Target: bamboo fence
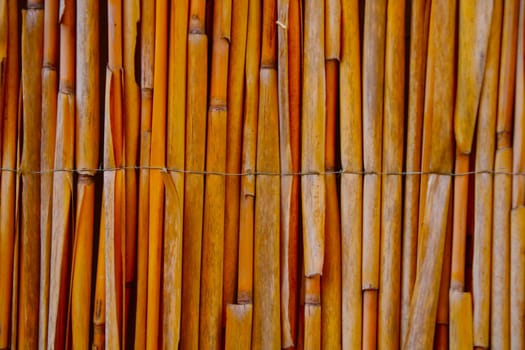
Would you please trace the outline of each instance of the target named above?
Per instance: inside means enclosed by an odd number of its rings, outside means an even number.
[[[486,349],[525,349],[525,0],[0,0],[0,350],[9,349]]]

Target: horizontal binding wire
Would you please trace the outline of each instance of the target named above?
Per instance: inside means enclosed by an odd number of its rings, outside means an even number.
[[[60,172],[79,173],[99,173],[126,170],[153,170],[168,173],[177,173],[201,175],[234,176],[299,176],[332,175],[341,175],[345,174],[356,175],[395,175],[402,176],[425,175],[445,175],[455,177],[482,174],[494,175],[525,176],[525,172],[513,172],[489,170],[470,171],[457,173],[451,172],[425,171],[403,171],[399,172],[395,171],[380,172],[376,171],[357,171],[341,169],[332,170],[328,170],[320,172],[313,171],[293,172],[282,172],[250,171],[238,173],[231,173],[218,171],[194,170],[183,169],[152,166],[124,166],[120,167],[100,168],[91,169],[87,168],[69,169],[53,169],[34,171],[10,168],[0,168],[0,172],[9,172],[21,175],[40,175]]]

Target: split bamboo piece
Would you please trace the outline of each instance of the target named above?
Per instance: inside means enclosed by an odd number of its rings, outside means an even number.
[[[470,293],[465,293],[451,289],[450,294],[450,348],[460,350],[469,350],[473,348],[472,321],[472,302]]]
[[[227,99],[228,109],[226,140],[226,172],[237,174],[241,172],[242,139],[244,108],[244,86],[247,34],[249,1],[239,0],[230,0],[232,4],[231,23],[231,39],[228,81],[228,95]],[[225,321],[227,310],[226,305],[236,302],[237,271],[239,238],[240,192],[241,178],[237,176],[226,176],[225,181],[224,245],[223,268],[223,282],[222,317]]]
[[[184,193],[184,173],[165,173],[166,193],[164,231],[164,246],[162,310],[162,348],[167,349],[177,348],[180,340],[180,324],[182,281],[182,253]],[[170,168],[184,169],[185,143],[186,86],[188,17],[189,1],[177,1],[172,5],[170,11],[170,25],[169,59],[167,122],[166,166]]]
[[[252,304],[233,305],[229,304],[226,310],[226,320],[225,343],[225,349],[232,350],[240,350],[249,349],[251,346]]]
[[[325,0],[318,0],[304,3],[304,9],[303,88],[301,129],[302,127],[301,144],[301,171],[308,174],[302,176],[301,181],[302,216],[304,261],[305,276],[309,277],[322,274],[324,255],[325,218],[325,179],[323,174],[325,167],[325,133],[326,113],[325,109],[326,97],[326,88],[324,64],[325,57],[324,52],[325,41],[324,28]]]
[[[363,307],[363,349],[372,349],[376,348],[377,334],[377,291],[379,287],[380,247],[381,188],[381,177],[376,173],[381,171],[382,153],[383,95],[384,61],[386,16],[387,8],[386,1],[366,1],[364,12],[363,45],[362,59],[363,65],[362,91],[363,105],[363,151],[364,171],[368,174],[364,175],[363,199],[362,264],[362,286],[364,302]]]
[[[32,172],[40,171],[41,110],[41,96],[42,90],[41,79],[34,78],[40,76],[43,59],[43,51],[44,5],[42,0],[33,0],[27,2],[27,9],[22,11],[22,43],[21,58],[22,74],[21,78],[23,107],[22,153],[20,167],[24,171],[21,175],[22,187],[21,200],[20,245],[18,313],[18,348],[36,348],[38,344],[38,321],[40,262],[40,175]]]
[[[106,311],[105,282],[106,268],[104,260],[105,254],[99,252],[101,251],[104,252],[106,245],[106,235],[104,234],[106,230],[105,216],[101,214],[100,223],[100,233],[98,250],[97,267],[95,278],[94,306],[93,327],[93,341],[92,348],[97,349],[105,349],[105,319]],[[105,205],[105,200],[102,196],[102,209]]]
[[[162,294],[161,289],[163,228],[164,216],[164,184],[161,171],[156,169],[150,171],[149,208],[148,276],[147,304],[146,343],[146,349],[157,349],[159,345],[160,308]],[[151,154],[150,159],[152,167],[157,168],[165,167],[166,146],[166,127],[167,93],[168,47],[168,12],[169,6],[167,0],[157,0],[155,11],[155,43],[152,120],[151,135]]]
[[[138,197],[137,172],[133,167],[138,166],[138,155],[140,120],[140,88],[136,78],[138,74],[135,67],[135,56],[139,49],[139,34],[138,25],[140,21],[140,0],[124,0],[123,5],[123,58],[124,104],[123,108],[124,114],[124,149],[125,154],[124,165],[129,168],[125,170],[125,280],[125,300],[123,317],[126,323],[124,338],[127,342],[134,339],[129,335],[133,334],[133,323],[130,317],[130,308],[134,282],[136,278],[136,257]]]
[[[187,170],[196,171],[203,171],[205,166],[206,124],[207,78],[207,38],[205,30],[205,16],[206,2],[201,0],[191,0],[190,5],[188,44],[187,93],[186,151],[185,165]],[[185,183],[184,224],[182,280],[183,289],[182,294],[182,308],[181,323],[185,326],[181,335],[181,347],[185,349],[198,349],[199,319],[199,305],[201,276],[201,259],[203,215],[204,180],[203,174],[186,174]]]
[[[256,168],[257,133],[259,100],[259,71],[260,59],[261,21],[260,17],[261,11],[261,1],[249,1],[245,78],[246,91],[244,101],[245,112],[243,130],[242,163],[242,172],[248,174],[253,173]],[[241,178],[239,225],[239,248],[237,294],[237,302],[240,304],[253,303],[254,230],[255,190],[255,175],[246,175]]]
[[[421,161],[422,135],[425,89],[425,79],[427,52],[427,45],[430,9],[430,1],[424,0],[414,0],[411,5],[410,32],[410,49],[408,83],[408,95],[406,137],[406,153],[405,168],[407,172],[421,172]],[[404,343],[406,331],[411,297],[416,275],[419,207],[420,187],[421,176],[417,173],[404,178],[405,184],[403,218],[403,225],[401,293],[401,323],[400,327],[401,344]]]
[[[58,57],[58,32],[59,0],[52,0],[47,2],[44,11],[44,41],[42,75],[42,111],[41,118],[42,122],[41,155],[41,171],[50,171],[41,175],[41,241],[40,262],[41,266],[40,275],[39,331],[39,347],[44,349],[47,343],[49,304],[49,292],[51,241],[52,232],[51,227],[52,217],[53,173],[49,170],[53,169],[55,148],[55,140],[57,116],[57,98],[58,88],[57,79]]]
[[[304,343],[304,350],[316,350],[321,349],[321,305],[311,304],[306,304],[304,309],[305,315],[305,322],[304,326],[305,328],[304,332],[305,336]]]
[[[151,140],[153,93],[154,48],[155,36],[155,1],[142,1],[141,6],[141,82],[140,140],[140,148],[139,163],[141,167],[139,174],[139,191],[137,240],[137,279],[134,348],[138,350],[146,348],[147,292],[148,267],[149,221],[149,200],[150,172]]]
[[[279,259],[280,227],[280,177],[269,175],[258,175],[256,183],[255,214],[254,245],[254,299],[252,342],[252,349],[280,348],[281,344]],[[276,50],[277,36],[276,26],[277,12],[277,0],[272,0],[264,3],[262,14],[260,78],[256,168],[257,172],[267,172],[276,173],[280,172],[279,157],[279,124],[277,82],[277,54]]]
[[[378,347],[382,349],[399,349],[400,335],[401,270],[402,190],[402,175],[382,175],[382,188],[389,190],[383,191],[381,196],[380,267],[378,319]],[[387,9],[387,20],[386,29],[384,95],[382,169],[383,173],[400,173],[403,169],[404,113],[404,90],[397,86],[404,86],[405,68],[405,1],[389,1]]]
[[[340,146],[341,164],[343,172],[341,176],[341,253],[342,273],[341,284],[342,314],[342,348],[347,349],[354,349],[361,348],[362,330],[362,293],[361,289],[362,225],[362,187],[363,177],[359,174],[363,169],[362,141],[361,92],[361,64],[359,18],[359,1],[342,1],[341,6],[342,13],[341,40],[341,57],[339,73]],[[347,171],[356,173],[345,173]]]
[[[15,236],[16,231],[15,218],[15,198],[17,198],[17,177],[14,172],[2,171],[0,181],[0,252],[0,283],[3,287],[0,291],[0,349],[9,347],[11,333],[16,332],[16,320],[11,315],[11,305],[17,305],[16,301],[17,295],[13,282],[16,278],[14,267],[16,263]],[[19,67],[20,48],[18,26],[18,4],[16,0],[8,0],[7,5],[7,20],[8,27],[6,69],[5,103],[0,111],[4,120],[2,131],[2,154],[1,167],[7,169],[14,169],[17,165],[17,140],[19,117],[18,113],[20,76]],[[12,344],[16,342],[15,337],[12,337]]]
[[[323,349],[341,349],[342,344],[341,321],[342,314],[341,285],[341,233],[339,204],[336,174],[325,174],[326,194],[325,237],[323,274],[321,278],[321,345]],[[338,72],[340,56],[341,22],[341,4],[339,0],[326,0],[325,5],[325,33],[326,37],[325,46],[326,101],[325,170],[329,172],[337,169],[336,150],[336,139],[338,103]]]
[[[75,163],[78,173],[76,197],[75,234],[71,271],[71,323],[72,347],[76,349],[89,349],[92,290],[92,265],[94,232],[95,192],[95,169],[98,165],[99,157],[99,115],[100,111],[99,90],[99,19],[97,15],[100,5],[95,1],[91,2],[77,1],[76,32],[76,80],[75,103],[76,107],[75,150]]]
[[[204,219],[202,255],[199,348],[206,349],[219,349],[222,342],[222,307],[223,275],[225,204],[225,177],[217,174],[207,174],[204,202]],[[211,60],[210,85],[210,100],[208,110],[207,131],[206,172],[226,172],[226,140],[228,109],[227,101],[228,93],[228,68],[231,16],[231,0],[216,0],[214,4],[213,37]]]
[[[49,299],[49,310],[47,348],[51,349],[55,348],[60,349],[65,348],[68,306],[69,302],[69,264],[71,253],[69,248],[71,244],[73,224],[72,220],[73,188],[73,173],[69,171],[61,171],[54,174],[53,181],[52,230],[50,264]],[[61,3],[59,19],[60,23],[60,59],[59,88],[57,106],[55,159],[54,166],[59,169],[71,170],[74,166],[75,112],[75,5],[73,0],[66,0]]]
[[[0,111],[0,115],[3,115],[4,108],[5,104],[6,78],[6,67],[7,61],[8,41],[9,30],[8,11],[8,5],[7,1],[3,1],[0,5]],[[0,122],[0,154],[1,156],[2,144],[2,138],[3,118]],[[1,179],[1,173],[0,176]]]
[[[518,30],[518,41],[516,54],[517,58],[514,112],[514,121],[513,170],[514,174],[512,180],[513,184],[512,199],[510,248],[510,300],[511,348],[525,348],[525,335],[523,329],[525,329],[525,233],[525,181],[523,173],[525,169],[525,107],[524,103],[525,87],[525,2],[520,0]]]

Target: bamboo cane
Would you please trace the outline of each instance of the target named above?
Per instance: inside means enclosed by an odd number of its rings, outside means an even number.
[[[180,338],[180,329],[182,265],[182,249],[184,190],[184,173],[171,173],[168,177],[173,185],[172,190],[166,190],[166,203],[164,227],[164,260],[162,306],[162,348],[167,349],[177,348]],[[190,1],[179,1],[170,8],[170,28],[169,59],[167,122],[166,166],[170,168],[172,167],[184,169],[185,140],[186,88],[188,11]]]
[[[425,0],[417,0],[412,2],[411,8],[410,31],[410,55],[409,62],[407,119],[406,132],[406,154],[405,167],[407,172],[416,172],[421,171],[421,163],[422,133],[425,91],[425,79],[430,2]],[[419,188],[421,176],[415,174],[405,177],[405,184],[403,216],[402,270],[401,291],[401,344],[404,343],[407,326],[408,316],[413,287],[416,276],[419,205],[420,188]]]
[[[389,191],[383,191],[381,200],[380,265],[379,285],[384,287],[379,289],[378,324],[378,346],[382,349],[399,349],[400,333],[401,269],[402,191],[402,177],[398,175],[383,175],[381,186]],[[397,172],[403,171],[404,109],[404,89],[397,86],[404,86],[405,64],[405,1],[388,2],[387,13],[385,56],[385,81],[383,127],[383,152],[382,169],[384,173]]]
[[[461,350],[473,349],[472,322],[472,307],[471,294],[457,291],[451,289],[450,294],[450,348]]]
[[[226,173],[241,173],[241,166],[244,86],[246,51],[249,1],[235,0],[232,2],[231,25],[231,36],[230,57],[228,79],[228,110],[226,138]],[[223,289],[222,312],[224,321],[227,312],[226,305],[236,302],[236,291],[239,236],[240,192],[241,178],[237,176],[226,176],[225,181],[225,214],[223,272]]]
[[[243,129],[242,164],[242,172],[247,174],[254,171],[256,166],[257,132],[259,100],[259,75],[260,53],[260,24],[261,2],[256,0],[249,3],[246,59],[245,78],[246,93],[244,102],[245,114]],[[246,175],[241,178],[239,226],[239,248],[237,294],[237,302],[241,304],[253,302],[253,293],[254,239],[255,175]]]
[[[151,136],[153,93],[154,48],[155,34],[155,1],[141,2],[141,89],[140,146],[139,162],[141,167],[139,174],[139,194],[137,240],[137,281],[134,349],[144,349],[146,345],[147,282],[148,276],[148,248],[149,226],[149,200],[150,170],[146,167],[150,167],[151,145]]]
[[[277,348],[281,346],[280,299],[279,261],[280,217],[279,213],[280,193],[280,177],[269,175],[258,175],[256,185],[254,242],[254,298],[252,348],[257,349]],[[267,172],[276,173],[280,172],[279,159],[279,133],[277,79],[277,54],[276,49],[277,35],[275,22],[277,17],[277,2],[273,0],[265,3],[262,14],[260,83],[259,88],[259,105],[257,139],[257,155],[256,168],[258,172]]]
[[[8,40],[9,31],[8,10],[8,5],[7,1],[3,1],[0,5],[0,110],[0,114],[3,115],[4,108],[5,104],[6,86],[6,66],[7,62]],[[0,156],[2,153],[2,140],[3,118],[0,122]]]
[[[138,38],[139,32],[137,27],[140,20],[140,2],[136,0],[124,0],[123,5],[123,57],[124,79],[124,127],[125,157],[124,166],[129,167],[134,167],[138,165],[138,154],[140,122],[140,89],[136,77],[138,73],[135,68],[135,56],[139,48],[139,42]],[[137,186],[137,171],[133,169],[126,169],[125,174],[125,238],[125,302],[123,315],[126,326],[124,337],[126,342],[132,341],[133,327],[132,318],[130,314],[131,295],[133,290],[133,283],[136,278],[136,257],[138,197]]]
[[[305,305],[305,331],[304,350],[312,350],[321,349],[321,305]]]
[[[362,289],[364,293],[363,326],[363,348],[371,349],[376,347],[377,333],[377,291],[379,287],[380,247],[381,186],[381,177],[373,173],[381,171],[382,130],[383,114],[383,85],[386,17],[387,6],[385,1],[366,1],[364,12],[363,47],[363,95],[363,144],[364,170],[371,173],[364,176],[363,198],[362,277]]]
[[[191,0],[190,5],[190,16],[188,40],[187,101],[186,146],[186,169],[194,171],[203,171],[205,164],[207,80],[207,37],[205,31],[205,2],[201,0]],[[187,174],[185,180],[184,226],[182,280],[183,289],[182,294],[182,309],[181,322],[184,326],[181,336],[181,347],[187,349],[198,349],[200,283],[203,211],[204,177],[200,174]]]
[[[58,57],[58,0],[47,1],[44,11],[44,42],[42,76],[42,127],[41,168],[44,172],[53,169],[55,148],[55,136],[57,112],[57,98],[58,88],[57,79]],[[48,172],[41,175],[41,246],[40,261],[41,265],[40,278],[39,328],[39,347],[44,349],[47,343],[49,304],[49,284],[51,244],[52,200],[53,172]]]
[[[251,345],[251,336],[252,308],[252,304],[232,305],[227,305],[226,316],[225,349],[232,350],[238,350],[249,349]]]
[[[52,232],[49,292],[49,311],[47,347],[51,349],[56,348],[60,349],[65,347],[69,281],[69,274],[68,261],[71,254],[69,251],[71,231],[74,226],[71,221],[72,207],[73,175],[71,171],[55,173],[53,179]],[[60,61],[58,107],[54,167],[70,170],[74,167],[75,88],[75,3],[71,0],[63,1],[60,11]]]
[[[15,205],[17,177],[14,172],[3,171],[1,175],[0,200],[0,284],[5,287],[0,288],[0,349],[9,347],[11,333],[16,327],[15,319],[11,317],[11,305],[18,305],[11,301],[16,298],[13,292],[13,286],[15,258]],[[2,156],[2,168],[13,169],[17,164],[17,137],[19,99],[19,53],[18,14],[17,1],[11,0],[7,2],[8,20],[8,35],[6,66],[5,104],[1,111],[3,119]]]
[[[19,301],[18,310],[18,347],[23,348],[35,348],[38,343],[38,315],[39,295],[40,257],[40,176],[36,172],[40,171],[41,108],[41,80],[33,78],[39,76],[43,60],[43,30],[44,22],[43,1],[34,0],[27,3],[27,10],[23,10],[22,37],[22,55],[21,62],[22,70],[23,126],[23,142],[21,160],[22,175],[20,249]]]
[[[325,106],[326,101],[324,59],[324,0],[304,3],[304,12],[303,82],[301,153],[302,160],[301,165],[302,172],[310,174],[301,177],[301,187],[303,230],[303,241],[305,272],[307,277],[322,273],[324,257],[325,193],[325,181],[324,176],[320,174],[324,171],[325,165]]]
[[[105,349],[105,320],[106,310],[105,283],[106,267],[104,259],[105,254],[99,252],[104,252],[106,247],[106,237],[105,233],[106,229],[105,216],[101,214],[100,221],[100,234],[98,250],[97,267],[95,278],[93,328],[93,341],[92,348],[97,349]],[[102,207],[105,208],[105,198],[102,196]]]
[[[326,188],[325,255],[321,285],[322,302],[321,311],[321,344],[323,349],[341,349],[342,344],[341,323],[342,314],[341,289],[341,234],[339,204],[337,188],[337,174],[326,174]],[[328,173],[337,169],[336,150],[336,139],[338,103],[338,62],[340,58],[341,18],[341,2],[329,0],[325,4],[325,30],[326,40],[325,44],[326,100],[325,168]]]
[[[342,171],[355,172],[356,174],[344,173],[341,176],[341,218],[342,280],[341,284],[342,310],[342,346],[346,349],[361,348],[362,330],[362,295],[361,288],[362,226],[362,176],[358,174],[363,170],[362,154],[361,79],[359,15],[359,1],[342,1],[342,7],[341,58],[339,76],[340,100],[340,150]]]
[[[199,347],[205,349],[218,349],[222,343],[221,325],[222,321],[223,261],[224,251],[225,177],[217,174],[207,174],[204,202],[204,219],[202,256]],[[217,0],[214,4],[213,38],[211,59],[210,94],[210,100],[208,112],[207,133],[206,172],[224,172],[226,168],[226,139],[228,111],[227,99],[228,85],[228,66],[231,16],[231,0]]]
[[[523,331],[523,326],[525,322],[525,318],[523,313],[525,302],[525,290],[523,280],[523,269],[525,266],[525,246],[524,241],[525,219],[525,207],[522,206],[511,211],[511,236],[510,241],[511,249],[510,253],[511,257],[510,284],[510,326],[510,344],[512,349],[521,348],[525,345],[525,337]]]

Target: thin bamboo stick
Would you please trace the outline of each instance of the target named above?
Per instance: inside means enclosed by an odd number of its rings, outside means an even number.
[[[280,180],[277,176],[265,175],[259,175],[256,182],[255,215],[254,246],[254,298],[252,348],[256,349],[279,348],[281,344],[279,260],[280,224]],[[276,50],[277,34],[275,22],[277,18],[277,0],[273,0],[264,3],[262,15],[260,83],[259,88],[259,106],[257,140],[257,152],[256,171],[261,172],[279,172],[279,125],[277,83],[277,54]]]
[[[453,290],[451,290],[450,293],[450,340],[450,349],[468,350],[473,348],[472,321],[472,302],[470,293],[465,293]]]
[[[47,347],[51,349],[56,348],[61,349],[65,347],[66,330],[69,287],[69,272],[68,263],[70,255],[69,248],[71,244],[71,232],[73,228],[72,213],[73,172],[56,172],[53,178],[52,232],[49,292],[49,311]],[[72,0],[66,0],[61,4],[59,20],[60,24],[60,67],[59,78],[58,107],[54,166],[60,169],[72,169],[74,165],[75,113],[75,5]]]
[[[166,194],[164,230],[164,256],[162,310],[162,346],[165,350],[178,347],[180,336],[180,324],[182,281],[182,245],[183,223],[184,193],[184,173],[172,173],[171,175],[165,174],[174,187],[167,186]],[[168,89],[167,124],[166,165],[170,167],[184,168],[185,143],[186,84],[188,13],[189,1],[178,1],[172,5],[170,12],[170,28]]]
[[[246,92],[244,102],[245,113],[243,129],[242,166],[243,173],[255,172],[256,164],[257,134],[259,99],[259,78],[261,27],[260,29],[261,20],[260,16],[261,10],[261,1],[250,1],[248,15],[247,48],[246,56],[245,79]],[[255,175],[248,175],[241,178],[239,225],[239,248],[237,294],[237,302],[241,304],[253,302],[254,231],[255,189]]]
[[[58,88],[57,79],[58,57],[58,17],[59,13],[58,0],[47,1],[44,11],[44,38],[42,80],[42,126],[41,167],[43,171],[52,169],[54,162],[57,109],[57,98]],[[53,172],[41,175],[41,246],[40,261],[41,265],[40,276],[39,330],[39,347],[44,348],[47,344],[49,304],[49,284],[51,244],[52,200]]]
[[[523,331],[525,322],[524,312],[525,304],[525,289],[523,281],[523,273],[525,266],[525,239],[524,235],[525,229],[525,207],[521,207],[512,209],[511,214],[511,234],[510,243],[511,247],[510,256],[511,261],[510,266],[510,305],[510,344],[512,349],[518,349],[525,347],[525,336]]]
[[[226,173],[241,173],[241,161],[242,149],[244,86],[247,34],[249,1],[233,0],[231,18],[231,36],[230,57],[228,79],[228,110],[226,138]],[[225,214],[223,272],[223,289],[222,312],[224,321],[227,313],[226,305],[236,302],[236,291],[238,258],[240,202],[240,192],[241,178],[237,176],[227,176],[225,180]]]
[[[11,317],[11,305],[18,305],[12,301],[16,299],[13,289],[15,258],[15,209],[15,205],[17,177],[14,172],[2,172],[1,176],[0,199],[0,283],[3,287],[0,291],[0,348],[7,348],[10,343],[10,334],[17,328],[15,319]],[[18,5],[16,0],[9,0],[8,4],[8,35],[6,66],[5,103],[1,111],[3,120],[2,155],[2,168],[15,168],[17,164],[17,144],[18,124],[19,90],[19,57]],[[12,339],[14,344],[16,339]]]
[[[23,348],[35,348],[38,343],[38,320],[40,261],[40,178],[39,174],[22,173],[21,214],[20,239],[18,326],[18,347]],[[27,10],[23,10],[22,17],[22,53],[21,57],[22,75],[21,79],[23,104],[23,142],[20,168],[30,172],[40,170],[41,111],[41,79],[34,78],[40,75],[43,59],[43,41],[44,15],[42,0],[35,0],[27,2]]]
[[[342,173],[341,178],[341,244],[342,254],[341,258],[342,266],[341,294],[342,300],[342,346],[346,349],[361,348],[362,330],[362,300],[361,283],[362,259],[362,175]],[[341,165],[343,170],[359,172],[363,170],[362,140],[361,93],[361,79],[359,15],[359,1],[342,1],[341,58],[339,76],[340,100],[340,143]]]
[[[304,350],[316,350],[321,349],[321,305],[306,304],[304,309],[305,315],[305,331]]]
[[[137,240],[137,281],[134,349],[144,349],[146,345],[147,290],[148,270],[149,218],[149,200],[150,170],[146,168],[150,165],[153,92],[154,51],[155,31],[155,1],[146,1],[141,3],[141,95],[140,128],[140,150],[139,161],[141,168],[139,175],[139,194]]]
[[[226,316],[225,347],[228,350],[238,350],[249,349],[251,346],[251,340],[252,308],[252,304],[234,305],[227,305]]]
[[[8,1],[3,1],[0,5],[0,111],[0,115],[3,115],[4,107],[5,107],[6,75],[7,54],[8,48],[9,22],[8,19]],[[2,143],[3,117],[0,121],[0,156],[2,153]]]
[[[425,89],[425,75],[426,69],[427,47],[430,7],[430,1],[424,0],[416,0],[411,3],[410,36],[410,50],[408,82],[408,96],[406,134],[406,153],[405,168],[407,172],[416,172],[421,171],[422,135]],[[416,277],[418,228],[420,185],[421,175],[405,176],[405,182],[403,223],[401,301],[401,344],[404,343],[406,333],[410,303],[413,287]]]
[[[75,164],[77,169],[94,169],[98,166],[99,140],[99,63],[99,20],[97,15],[99,8],[98,2],[91,2],[77,1],[76,32],[76,95]],[[76,201],[75,234],[71,272],[71,319],[72,347],[76,349],[89,349],[92,290],[92,267],[94,228],[95,186],[95,171],[79,170],[78,175]]]
[[[124,103],[124,146],[125,158],[124,163],[126,167],[133,167],[138,165],[138,155],[140,120],[140,93],[139,82],[135,79],[138,75],[135,66],[135,56],[139,48],[139,37],[138,25],[140,21],[140,2],[136,0],[124,0],[123,5],[123,33]],[[130,317],[131,297],[136,276],[136,255],[138,198],[137,173],[136,169],[126,169],[125,174],[125,239],[125,301],[123,317],[126,325],[125,333],[123,336],[126,341],[132,341],[133,327],[132,317]]]
[[[382,349],[399,349],[400,335],[401,272],[402,188],[402,177],[398,175],[383,175],[381,187],[389,191],[383,191],[381,200],[380,265],[380,281],[378,315],[378,347]],[[404,112],[404,89],[399,87],[404,86],[405,68],[405,1],[388,2],[387,13],[385,56],[385,79],[383,127],[383,152],[382,168],[383,172],[402,172],[403,168]]]
[[[105,252],[106,240],[105,230],[106,232],[105,216],[101,214],[100,221],[100,234],[98,250],[97,267],[95,281],[93,327],[93,341],[92,348],[99,349],[105,349],[105,320],[106,310],[105,283],[106,267],[104,259],[104,254],[99,252]],[[102,209],[105,205],[105,198],[102,196]]]
[[[188,40],[187,116],[186,131],[186,169],[194,171],[203,171],[205,164],[206,125],[207,77],[207,37],[205,31],[205,1],[199,0],[191,0],[190,5],[190,16]],[[181,336],[181,347],[187,349],[198,349],[200,283],[203,213],[204,176],[200,174],[187,174],[185,180],[184,226],[182,280],[183,289],[182,294],[182,322],[184,326]]]
[[[324,0],[305,2],[304,7],[304,36],[303,59],[303,81],[301,153],[301,171],[315,174],[302,176],[301,182],[302,206],[304,263],[305,267],[305,276],[310,277],[322,273],[324,257],[325,213],[325,180],[323,175],[319,174],[323,172],[325,167],[325,105],[326,101],[324,59],[324,47],[325,43],[324,36]]]
[[[207,174],[204,202],[204,219],[202,256],[199,347],[203,349],[217,349],[221,346],[222,338],[221,324],[222,320],[223,264],[224,251],[225,209],[225,177],[220,175]],[[228,109],[227,101],[228,93],[228,68],[231,14],[231,0],[215,0],[214,5],[213,38],[211,60],[210,93],[210,100],[208,112],[207,131],[206,172],[224,172],[226,168],[226,140]]]

